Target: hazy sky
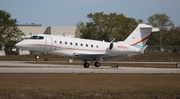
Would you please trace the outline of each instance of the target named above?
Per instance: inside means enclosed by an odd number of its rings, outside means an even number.
[[[127,17],[132,17],[136,19],[143,19],[145,24],[146,23],[148,22],[147,18],[152,15],[157,13],[161,14],[164,13],[171,17],[169,18],[175,23],[175,27],[180,25],[180,0],[0,0],[0,9],[11,13],[12,17],[12,18],[16,18],[18,20],[18,24],[22,24],[31,23],[41,24],[44,26],[76,26],[76,24],[80,21],[87,22],[88,20],[86,16],[90,13],[103,12],[108,14],[112,12],[112,13],[123,14]]]

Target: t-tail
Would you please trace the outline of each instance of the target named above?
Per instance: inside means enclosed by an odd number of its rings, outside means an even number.
[[[129,45],[134,46],[140,49],[141,52],[143,50],[144,51],[147,46],[146,47],[146,43],[151,33],[152,32],[156,32],[160,30],[157,28],[155,28],[149,25],[143,24],[139,24],[136,28],[124,41],[124,43]]]

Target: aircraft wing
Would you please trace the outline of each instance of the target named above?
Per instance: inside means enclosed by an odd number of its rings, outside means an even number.
[[[92,54],[78,53],[74,53],[74,57],[84,60],[89,61],[99,61],[104,57],[109,55],[107,54]]]
[[[87,54],[81,53],[78,53],[74,54],[74,57],[84,60],[89,61],[98,61],[102,60],[107,61],[113,60],[117,60],[130,57],[131,56],[125,55],[120,55],[116,56],[115,54],[115,56],[108,54]]]

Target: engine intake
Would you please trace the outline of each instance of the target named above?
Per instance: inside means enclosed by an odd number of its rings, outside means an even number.
[[[110,51],[113,47],[113,42],[112,42],[109,47]]]

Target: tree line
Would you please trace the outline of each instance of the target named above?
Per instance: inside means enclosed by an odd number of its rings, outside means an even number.
[[[22,40],[23,38],[21,37],[26,35],[18,28],[17,21],[16,19],[11,18],[11,14],[10,13],[3,10],[0,10],[0,49],[1,51],[4,45],[5,53],[6,55],[10,54],[8,53],[13,51],[12,50],[16,43]],[[13,54],[18,54],[18,51],[14,51],[16,52],[10,53]]]
[[[123,41],[136,27],[139,23],[143,23],[143,20],[141,19],[136,20],[135,18],[129,17],[124,16],[126,15],[114,13],[106,14],[102,12],[97,12],[99,13],[91,13],[87,15],[87,17],[89,20],[89,22],[81,22],[77,23],[77,25],[76,36],[81,38],[90,39],[110,41],[115,38],[117,42],[118,41]],[[148,22],[147,24],[151,25],[160,29],[160,31],[155,33],[151,33],[150,37],[147,43],[148,45],[159,46],[180,46],[180,26],[175,27],[169,16],[163,13],[161,14],[156,13],[148,18],[147,17]]]

